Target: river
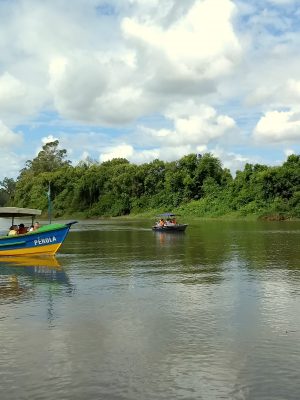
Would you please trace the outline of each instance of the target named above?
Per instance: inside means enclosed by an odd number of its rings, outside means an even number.
[[[82,221],[73,226],[56,259],[47,261],[48,265],[32,260],[0,260],[0,400],[44,399],[97,400],[223,399],[260,400],[300,400],[300,222],[190,221],[185,234],[151,232],[149,220],[108,220]]]

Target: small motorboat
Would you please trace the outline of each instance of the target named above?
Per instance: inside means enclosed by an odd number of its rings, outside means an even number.
[[[51,223],[44,225],[33,231],[20,234],[0,236],[0,256],[20,256],[53,255],[56,253],[65,239],[72,225],[78,221],[73,221],[68,223]],[[31,217],[32,223],[37,215],[41,215],[41,210],[15,207],[0,207],[0,218],[11,218],[11,224],[13,227],[15,218]]]
[[[160,214],[157,216],[158,220],[154,226],[152,226],[152,230],[154,231],[165,232],[184,232],[189,224],[182,224],[177,222],[176,218],[176,214],[170,213],[162,213],[164,214]]]

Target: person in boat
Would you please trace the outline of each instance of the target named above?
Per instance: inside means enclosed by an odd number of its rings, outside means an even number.
[[[20,234],[24,234],[28,232],[27,228],[25,227],[23,223],[20,223],[19,226],[17,233]]]
[[[161,218],[158,225],[161,227],[165,225],[165,223],[164,219]]]
[[[34,224],[30,226],[29,231],[30,232],[32,232],[38,229],[39,227],[40,229],[40,225],[39,222],[35,222]]]
[[[39,222],[35,222],[33,226],[33,231],[34,231],[40,228],[40,226]]]
[[[9,236],[16,235],[18,233],[18,229],[17,225],[12,225],[9,230],[8,235]]]

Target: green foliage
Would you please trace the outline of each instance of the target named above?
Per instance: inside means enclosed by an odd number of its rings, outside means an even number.
[[[2,207],[8,205],[9,199],[9,197],[6,191],[4,190],[6,189],[0,188],[0,206]]]
[[[14,179],[5,177],[2,182],[0,182],[1,189],[0,190],[0,206],[2,206],[9,205],[13,200],[15,193],[16,187],[16,183]]]
[[[293,194],[293,195],[289,201],[289,204],[290,216],[296,218],[300,218],[300,191],[295,191]]]
[[[1,182],[0,193],[0,205],[14,205],[24,207],[42,208],[46,214],[48,205],[46,193],[50,182],[54,216],[61,216],[77,213],[88,217],[101,216],[118,216],[133,213],[145,213],[151,210],[177,210],[183,215],[206,217],[218,217],[228,215],[247,217],[253,215],[274,218],[300,217],[300,156],[295,155],[289,156],[282,166],[270,167],[258,164],[246,164],[243,170],[237,172],[234,179],[228,169],[223,169],[220,160],[208,153],[202,155],[190,154],[170,163],[157,160],[140,165],[131,164],[128,160],[120,158],[101,163],[89,159],[73,167],[67,159],[67,150],[60,150],[58,140],[45,145],[36,158],[27,162],[16,182],[12,179],[6,178]]]
[[[64,149],[58,149],[59,141],[55,139],[55,141],[47,143],[43,146],[41,151],[38,154],[33,160],[27,160],[25,168],[21,172],[21,177],[27,174],[31,175],[36,176],[44,172],[52,172],[57,170],[63,167],[68,166],[72,163],[68,160],[65,160],[68,152]]]

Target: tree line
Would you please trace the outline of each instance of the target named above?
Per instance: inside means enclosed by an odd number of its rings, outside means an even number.
[[[269,166],[257,164],[248,164],[233,177],[229,170],[222,167],[220,160],[209,153],[202,154],[189,154],[176,161],[166,162],[157,159],[152,162],[136,165],[123,158],[119,158],[100,163],[90,158],[73,167],[67,157],[67,151],[59,149],[58,140],[45,144],[35,159],[27,161],[16,180],[6,177],[0,184],[0,205],[43,209],[46,214],[48,206],[47,191],[50,184],[54,218],[69,215],[79,215],[83,217],[114,216],[160,212],[172,210],[187,215],[203,217],[240,216],[254,216],[271,219],[300,218],[300,155],[290,155],[281,166]]]

